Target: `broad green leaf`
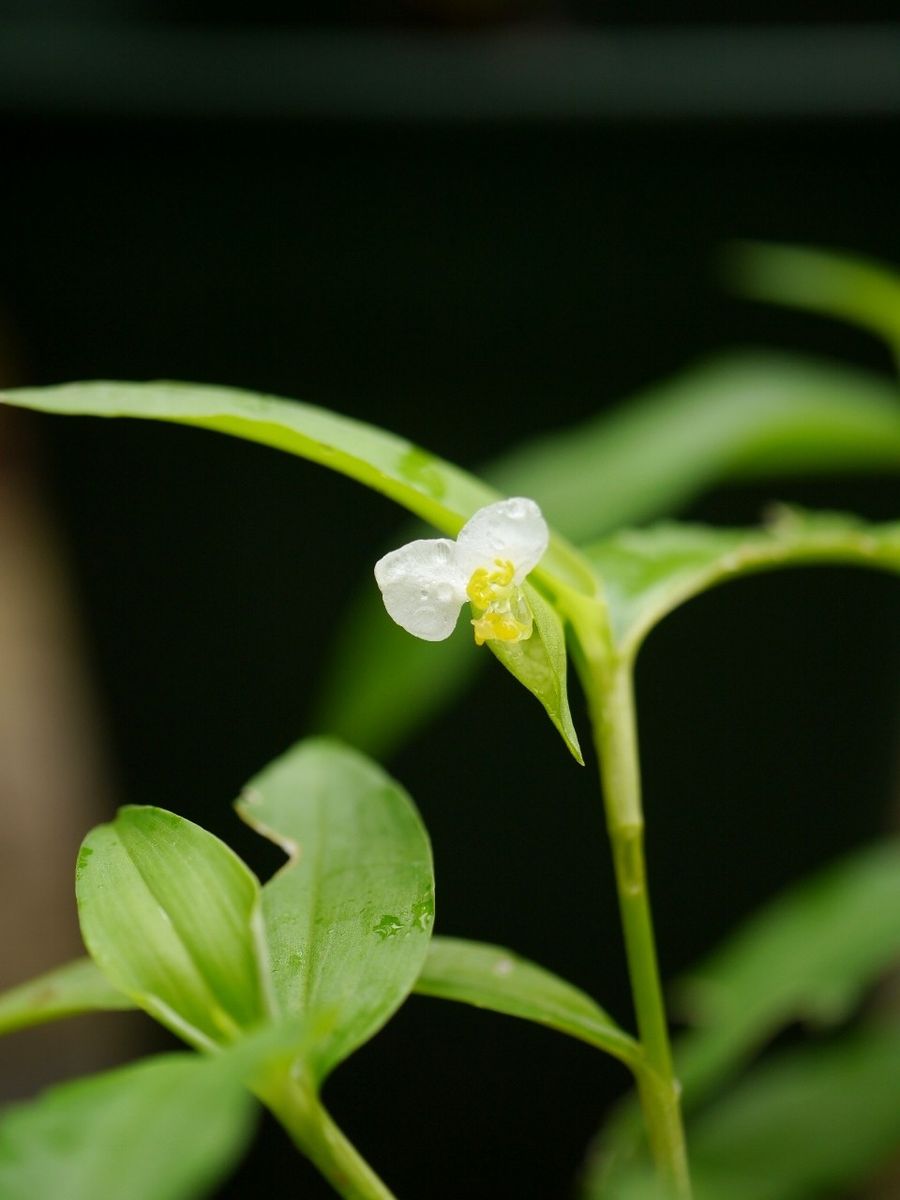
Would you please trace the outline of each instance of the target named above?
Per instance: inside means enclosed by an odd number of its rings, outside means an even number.
[[[459,939],[435,937],[414,990],[419,994],[461,1002],[544,1025],[583,1041],[616,1057],[634,1069],[641,1062],[641,1051],[637,1042],[617,1025],[588,995],[544,969],[500,947]]]
[[[226,1055],[212,1059],[190,1054],[170,1054],[51,1089],[32,1102],[12,1107],[0,1119],[0,1194],[7,1200],[153,1200],[195,1200],[208,1194],[240,1157],[253,1131],[255,1103],[243,1083],[244,1066]]]
[[[809,310],[853,323],[883,338],[895,348],[900,347],[900,273],[883,263],[842,252],[813,247],[750,241],[733,244],[726,253],[725,264],[728,278],[737,291],[753,299]]]
[[[114,986],[157,1019],[194,1045],[206,1048],[231,1041],[268,1018],[271,1008],[266,992],[267,974],[258,882],[241,860],[217,838],[187,820],[155,807],[125,807],[112,823],[95,828],[84,841],[76,869],[76,889],[82,933],[90,954]]]
[[[815,1200],[845,1194],[844,1190],[865,1181],[896,1155],[900,1140],[900,1030],[895,1026],[863,1030],[827,1046],[811,1046],[779,1055],[755,1068],[734,1090],[688,1126],[695,1200]],[[584,1193],[591,1200],[667,1200],[645,1168],[621,1175],[595,1176]]]
[[[135,1006],[127,997],[114,987],[91,959],[84,958],[64,965],[0,994],[0,1035],[86,1012],[130,1009]]]
[[[577,762],[583,766],[583,759],[570,711],[567,693],[567,655],[563,623],[556,610],[541,595],[537,590],[526,583],[524,587],[534,618],[534,629],[531,637],[516,643],[490,641],[488,645],[499,661],[540,701]]]
[[[483,474],[503,493],[533,496],[553,526],[575,541],[594,539],[614,529],[673,513],[718,483],[809,473],[900,470],[900,395],[895,384],[874,374],[814,360],[769,354],[737,354],[705,362],[636,396],[616,410],[560,432],[545,435],[484,468]],[[335,662],[316,707],[315,725],[381,757],[388,753],[443,704],[461,692],[483,658],[463,646],[463,637],[435,648],[397,635],[383,624],[380,601],[367,579],[335,641]],[[395,684],[410,703],[391,702]]]
[[[302,1014],[315,1034],[308,1063],[318,1081],[380,1028],[411,991],[427,952],[434,911],[432,862],[427,834],[407,793],[377,766],[354,751],[330,741],[314,739],[299,744],[252,780],[237,805],[241,818],[288,853],[288,861],[263,888],[263,908],[277,1002],[285,1015]]]
[[[479,509],[501,498],[501,494],[470,474],[394,434],[316,406],[232,388],[166,381],[143,383],[97,381],[9,391],[0,395],[0,403],[65,415],[144,418],[206,428],[289,452],[348,476],[385,495],[448,535],[455,536],[467,519]],[[558,576],[577,586],[585,584],[583,569],[575,552],[555,534],[539,571]]]
[[[891,841],[862,850],[796,886],[768,905],[680,985],[683,1010],[697,1028],[681,1038],[677,1050],[678,1069],[684,1085],[686,1105],[693,1106],[783,1027],[798,1018],[823,1023],[845,1018],[875,979],[900,960],[900,841]]]
[[[635,654],[647,633],[666,615],[692,597],[720,583],[754,572],[811,563],[857,565],[900,573],[900,523],[876,526],[837,514],[810,514],[790,509],[780,509],[769,527],[757,530],[715,529],[703,526],[669,523],[641,530],[624,530],[585,550],[601,580],[618,642],[624,653]]]

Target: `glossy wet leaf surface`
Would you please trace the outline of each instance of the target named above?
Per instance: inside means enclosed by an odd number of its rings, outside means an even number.
[[[243,1083],[244,1065],[185,1053],[161,1056],[97,1076],[55,1087],[34,1101],[11,1108],[0,1116],[0,1194],[6,1200],[114,1200],[195,1200],[210,1193],[241,1155],[253,1131],[255,1102]]]
[[[190,1043],[203,1047],[228,1042],[267,1019],[270,1012],[258,882],[241,860],[222,842],[198,826],[164,810],[150,807],[121,808],[114,822],[95,828],[83,842],[76,873],[76,891],[83,937],[91,955],[115,987]]]
[[[415,989],[418,994],[456,1001],[538,1023],[586,1042],[613,1055],[629,1065],[634,1065],[642,1055],[638,1043],[623,1030],[587,994],[541,967],[501,947],[461,939],[435,937]]]
[[[263,906],[275,991],[283,1014],[302,1014],[315,1034],[309,1062],[318,1081],[382,1026],[411,990],[427,953],[434,913],[433,874],[429,841],[418,814],[405,791],[373,763],[349,748],[321,738],[301,743],[252,779],[237,805],[242,818],[285,850],[290,860],[263,888]]]

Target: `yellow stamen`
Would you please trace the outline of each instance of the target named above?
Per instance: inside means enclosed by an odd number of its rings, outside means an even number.
[[[515,642],[530,637],[532,632],[532,615],[520,588],[513,584],[515,569],[511,561],[494,559],[495,571],[482,566],[474,571],[467,587],[467,595],[478,613],[472,621],[476,643],[481,646],[486,641],[492,639],[508,642]]]

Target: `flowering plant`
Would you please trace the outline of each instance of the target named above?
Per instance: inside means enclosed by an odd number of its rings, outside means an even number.
[[[900,573],[900,525],[776,507],[760,529],[722,529],[671,522],[627,529],[624,523],[662,515],[727,473],[900,468],[900,407],[893,382],[797,361],[741,360],[707,369],[659,399],[540,450],[540,470],[524,471],[508,495],[394,436],[314,407],[228,389],[177,384],[86,383],[10,392],[4,402],[44,412],[157,419],[218,430],[326,464],[395,500],[445,536],[413,540],[378,559],[374,574],[389,616],[412,636],[393,653],[390,673],[366,668],[382,632],[356,637],[358,709],[383,709],[393,693],[424,676],[433,708],[467,669],[439,670],[427,643],[449,639],[467,602],[474,635],[541,704],[574,759],[584,761],[568,698],[569,659],[583,688],[600,776],[636,1025],[631,1033],[580,989],[502,947],[434,935],[434,873],[428,836],[408,793],[366,755],[335,737],[305,739],[249,782],[236,806],[242,819],[286,854],[282,867],[263,884],[234,852],[206,830],[160,807],[127,807],[86,836],[75,873],[79,918],[88,956],[0,996],[0,1032],[94,1009],[140,1008],[185,1041],[195,1054],[169,1054],[56,1089],[7,1113],[0,1124],[0,1194],[10,1200],[117,1195],[157,1200],[203,1195],[225,1174],[248,1137],[254,1097],[268,1107],[340,1196],[384,1200],[393,1193],[337,1126],[320,1097],[327,1076],[380,1028],[412,992],[463,1002],[550,1026],[624,1063],[635,1082],[596,1142],[582,1180],[586,1199],[777,1200],[829,1195],[861,1178],[900,1145],[900,1025],[865,1013],[838,1037],[740,1071],[776,1033],[804,1013],[847,1018],[871,984],[900,958],[900,851],[893,838],[856,854],[781,899],[687,980],[696,1026],[673,1047],[658,964],[648,890],[633,678],[636,656],[649,631],[686,600],[721,582],[754,572],[807,563],[841,563]],[[793,304],[835,298],[832,307],[882,331],[896,328],[900,283],[882,271],[817,253],[761,248],[747,253],[747,287]],[[394,737],[408,731],[418,714],[393,706]],[[868,279],[879,298],[876,314],[858,295]],[[336,709],[332,731],[348,736]]]

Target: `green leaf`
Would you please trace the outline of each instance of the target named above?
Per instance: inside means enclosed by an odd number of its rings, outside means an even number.
[[[567,692],[567,659],[564,626],[557,612],[536,589],[525,583],[524,588],[534,619],[532,636],[520,642],[508,643],[493,640],[487,643],[495,656],[541,703],[579,765],[584,763],[569,707]]]
[[[900,346],[900,273],[883,263],[842,252],[811,247],[750,241],[734,243],[726,253],[724,263],[728,280],[737,291],[753,299],[809,310],[856,324],[881,337],[894,347]]]
[[[166,381],[143,383],[96,381],[33,389],[18,389],[0,394],[1,403],[64,415],[144,418],[206,428],[289,452],[348,476],[385,495],[445,533],[455,537],[466,520],[483,507],[503,497],[471,474],[378,427],[311,405],[231,388]],[[554,534],[538,573],[557,575],[575,586],[584,586],[584,569],[573,549]]]
[[[112,984],[142,1008],[194,1045],[206,1049],[231,1040],[267,1019],[270,1011],[258,882],[241,860],[217,838],[187,820],[155,807],[127,807],[120,810],[114,822],[95,828],[84,841],[76,869],[76,888],[82,932],[91,955]]]
[[[401,438],[373,426],[310,405],[232,389],[170,382],[147,383],[87,382],[40,389],[20,389],[0,395],[0,402],[57,414],[147,418],[202,427],[272,446],[334,469],[386,495],[447,534],[455,536],[469,516],[502,496],[478,479]],[[558,579],[580,589],[593,587],[588,565],[559,535],[551,532],[550,546],[534,575],[553,585]],[[536,690],[526,679],[526,686],[540,696],[546,691],[554,705],[560,701],[553,688]],[[558,728],[566,722],[559,706],[547,710]],[[435,672],[436,655],[427,668],[430,676]],[[376,590],[370,576],[368,584],[374,598]],[[382,628],[390,623],[382,611]]]
[[[91,959],[84,958],[64,965],[0,994],[0,1035],[86,1012],[132,1009],[134,1004],[112,985]]]
[[[427,834],[407,793],[377,766],[354,751],[325,739],[302,742],[252,780],[237,805],[241,818],[288,853],[289,861],[263,888],[263,908],[276,995],[283,1014],[303,1014],[314,1034],[308,1064],[318,1081],[380,1028],[411,991],[426,955],[434,914],[432,861]]]
[[[633,1069],[641,1064],[642,1053],[638,1043],[626,1033],[588,995],[544,969],[500,947],[459,939],[441,937],[433,939],[415,990],[419,994],[461,1002],[544,1025],[585,1042],[618,1058]]]
[[[837,1195],[867,1179],[894,1155],[900,1142],[900,1028],[875,1028],[850,1035],[829,1046],[812,1046],[780,1054],[758,1067],[733,1091],[688,1126],[695,1200],[808,1200]],[[591,1180],[585,1195],[601,1200],[666,1200],[646,1167]]]
[[[769,354],[737,354],[704,363],[641,393],[616,410],[560,432],[542,436],[483,470],[502,493],[533,496],[553,525],[575,541],[594,539],[616,528],[674,512],[719,483],[807,473],[900,470],[900,399],[895,384],[874,374],[817,361]],[[463,638],[434,648],[385,630],[380,602],[367,580],[336,638],[335,664],[317,704],[315,724],[380,757],[390,752],[431,714],[461,692],[483,658],[462,647]],[[393,702],[395,681],[410,703]],[[389,654],[391,671],[383,670]]]
[[[756,530],[715,529],[703,526],[669,523],[642,530],[624,530],[585,550],[601,579],[618,644],[624,653],[634,655],[649,631],[679,605],[715,585],[751,573],[804,564],[848,564],[900,572],[900,523],[876,526],[839,514],[811,514],[781,507],[767,528]]]
[[[51,1089],[35,1101],[10,1108],[0,1121],[0,1194],[7,1200],[109,1200],[116,1196],[132,1200],[195,1200],[209,1193],[240,1157],[252,1134],[255,1103],[243,1084],[244,1063],[230,1061],[229,1054],[210,1060],[193,1054],[164,1055],[104,1074]]]
[[[900,959],[900,841],[890,841],[860,851],[787,891],[755,916],[719,950],[680,984],[681,1007],[697,1028],[680,1039],[677,1049],[678,1067],[688,1106],[698,1103],[784,1026],[799,1018],[823,1024],[846,1017],[872,982]]]

